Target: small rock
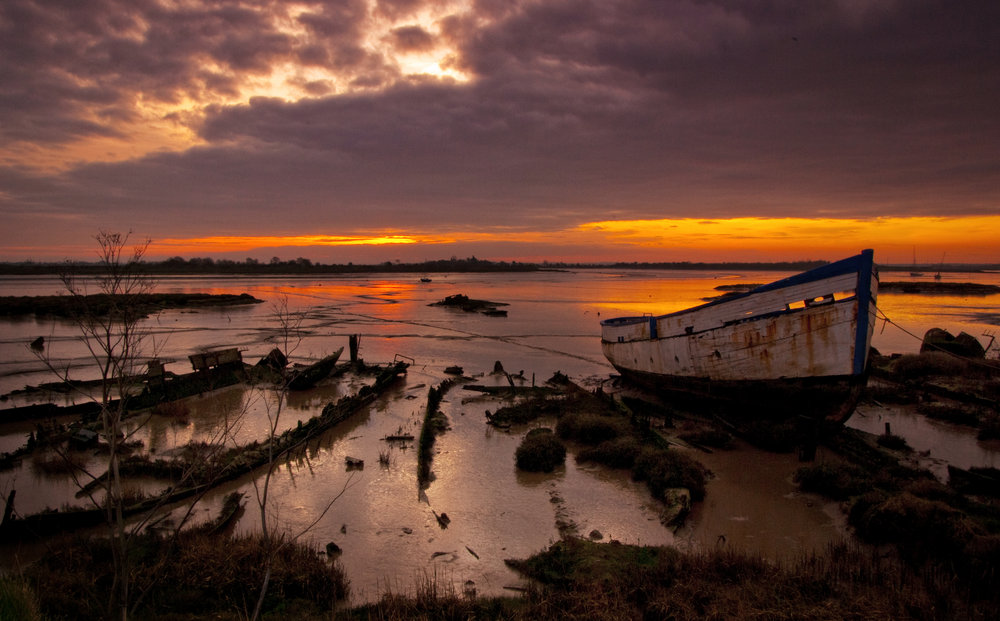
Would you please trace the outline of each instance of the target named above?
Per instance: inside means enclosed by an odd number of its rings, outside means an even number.
[[[411,528],[407,527],[403,527],[402,530],[402,532],[408,535],[413,533],[413,531]]]
[[[592,540],[599,540],[603,539],[603,535],[599,530],[595,529],[589,533],[589,538]]]
[[[333,557],[338,556],[342,554],[342,550],[337,544],[333,542],[326,543],[326,552],[328,556]]]

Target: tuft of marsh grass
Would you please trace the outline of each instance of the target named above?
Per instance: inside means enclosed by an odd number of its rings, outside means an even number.
[[[0,621],[41,621],[43,618],[36,594],[30,585],[23,577],[10,574],[0,574]]]
[[[518,469],[533,472],[551,472],[565,462],[566,448],[549,428],[536,428],[527,433],[515,452],[515,462]]]
[[[136,597],[141,607],[131,615],[135,618],[231,618],[246,614],[247,602],[255,601],[262,583],[269,547],[259,536],[219,537],[191,531],[173,539],[145,534],[133,541],[130,551]],[[107,594],[112,582],[111,550],[108,540],[99,538],[77,538],[53,550],[25,570],[25,578],[37,595],[40,610],[46,618],[102,618],[106,615]],[[349,581],[338,565],[328,563],[311,546],[285,541],[275,553],[264,611],[273,615],[282,610],[297,610],[304,616],[317,617],[332,610],[336,602],[346,598]]]
[[[560,417],[556,427],[556,432],[563,440],[573,440],[592,446],[630,433],[630,426],[628,421],[620,417],[609,416],[588,412],[571,411]]]

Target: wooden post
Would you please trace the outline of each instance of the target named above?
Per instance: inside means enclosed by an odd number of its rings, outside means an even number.
[[[14,507],[14,500],[16,492],[16,489],[11,489],[7,500],[3,518],[0,522],[0,529],[7,524],[11,517]]]
[[[349,336],[349,347],[350,361],[355,364],[358,360],[360,336],[356,334]]]

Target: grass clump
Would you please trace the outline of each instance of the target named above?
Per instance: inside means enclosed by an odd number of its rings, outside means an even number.
[[[515,453],[515,462],[518,469],[531,472],[552,472],[555,468],[564,464],[566,455],[566,448],[549,428],[536,428],[527,433]]]
[[[837,464],[822,463],[799,468],[794,475],[794,480],[803,491],[822,495],[832,499],[842,501],[854,496],[861,494],[872,488],[872,481],[870,475],[862,468],[848,464]]]
[[[986,417],[986,412],[979,408],[963,405],[951,404],[940,402],[927,402],[917,405],[917,413],[935,419],[974,427],[979,426]]]
[[[579,451],[576,458],[578,462],[592,462],[618,469],[631,469],[642,447],[639,440],[631,436],[625,436],[606,441],[592,447],[586,447]]]
[[[5,574],[0,576],[0,620],[34,621],[43,619],[37,596],[26,580],[19,576]]]
[[[619,417],[607,416],[595,413],[585,412],[571,412],[563,415],[559,420],[556,427],[556,432],[563,440],[572,440],[591,445],[596,445],[607,440],[611,440],[630,433],[629,422]]]
[[[667,489],[674,488],[685,488],[690,491],[692,500],[697,501],[703,500],[705,496],[705,470],[698,462],[686,455],[675,451],[645,446],[636,457],[633,467],[633,479],[637,481],[645,481],[653,496],[662,499]]]
[[[139,606],[130,614],[134,618],[233,618],[248,614],[258,596],[264,577],[268,547],[259,536],[224,538],[191,531],[172,538],[144,535],[134,540],[129,550],[133,578],[132,601]],[[38,595],[40,611],[46,618],[103,618],[108,615],[107,600],[113,582],[111,552],[108,540],[100,538],[75,540],[52,551],[27,569],[24,575]],[[271,576],[264,607],[265,614],[278,614],[282,611],[296,610],[299,616],[317,616],[332,610],[335,602],[346,597],[349,582],[339,566],[328,562],[309,546],[286,542],[273,553]]]
[[[954,584],[930,572],[911,572],[897,561],[845,544],[832,545],[824,555],[814,555],[786,565],[770,563],[758,557],[722,550],[697,554],[682,554],[668,547],[641,547],[611,543],[603,544],[572,538],[559,541],[548,549],[525,560],[507,561],[510,566],[544,585],[536,592],[529,592],[524,609],[515,618],[622,619],[832,619],[903,618],[914,619],[973,618],[982,614],[991,615],[997,600],[996,593],[970,599],[957,594]]]
[[[874,542],[894,544],[909,557],[922,559],[929,557],[942,559],[962,554],[967,545],[978,535],[984,533],[971,522],[963,512],[941,501],[922,498],[906,491],[898,494],[888,495],[882,498],[868,497],[851,512],[851,522],[860,538]]]

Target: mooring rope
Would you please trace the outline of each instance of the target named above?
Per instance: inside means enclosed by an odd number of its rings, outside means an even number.
[[[876,306],[876,310],[878,317],[884,321],[880,333],[884,333],[886,325],[891,324],[898,329],[917,340],[921,341],[922,345],[928,347],[969,363],[987,368],[996,372],[997,367],[985,361],[960,355],[939,346],[933,343],[926,342],[923,338],[911,332],[888,317],[880,307]]]

